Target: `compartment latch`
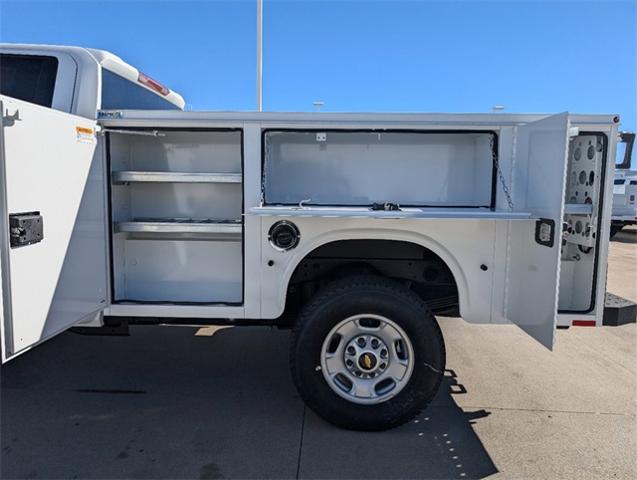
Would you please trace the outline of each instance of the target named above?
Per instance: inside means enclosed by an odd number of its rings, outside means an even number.
[[[10,247],[14,248],[34,244],[40,242],[43,238],[43,219],[39,212],[32,212],[12,214],[9,215]]]
[[[538,244],[552,248],[554,244],[555,232],[555,221],[551,219],[541,218],[536,221],[535,234],[535,240]]]

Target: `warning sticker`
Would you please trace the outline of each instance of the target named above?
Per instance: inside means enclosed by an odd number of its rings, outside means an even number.
[[[95,133],[93,129],[88,127],[76,126],[75,131],[76,129],[76,138],[78,142],[87,143],[94,143],[95,139]]]

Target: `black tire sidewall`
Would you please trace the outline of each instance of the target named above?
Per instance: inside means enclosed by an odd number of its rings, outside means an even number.
[[[434,316],[421,300],[403,287],[385,279],[346,286],[348,282],[340,282],[345,286],[336,286],[308,307],[302,314],[294,332],[294,339],[291,353],[292,371],[297,388],[310,408],[327,420],[345,428],[363,430],[379,430],[393,427],[413,417],[429,402],[437,390],[444,370],[445,354],[441,334]],[[350,402],[338,395],[328,384],[320,368],[320,358],[323,342],[331,330],[341,321],[352,316],[365,313],[384,316],[399,325],[411,342],[414,353],[413,371],[407,385],[395,396],[379,404],[369,405]]]

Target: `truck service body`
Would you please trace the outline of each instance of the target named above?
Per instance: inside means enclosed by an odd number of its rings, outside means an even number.
[[[3,362],[75,325],[101,327],[121,322],[202,325],[219,323],[278,325],[292,328],[291,367],[294,381],[306,403],[327,420],[347,428],[374,430],[395,426],[414,416],[436,393],[444,367],[444,344],[433,313],[457,314],[471,323],[514,323],[548,348],[553,348],[555,327],[577,325],[602,326],[613,176],[618,117],[611,115],[249,113],[181,111],[184,100],[157,82],[149,83],[134,69],[108,53],[74,48],[2,45],[0,53],[16,55],[68,55],[77,66],[64,87],[56,83],[52,105],[42,106],[2,95],[2,149],[0,230]],[[104,70],[109,68],[169,103],[172,110],[123,105],[104,110]]]

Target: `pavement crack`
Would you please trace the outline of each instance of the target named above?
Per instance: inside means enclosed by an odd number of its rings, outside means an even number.
[[[298,480],[299,478],[301,463],[302,450],[303,446],[304,434],[304,427],[307,407],[304,403],[303,409],[302,422],[301,427],[299,447],[298,453],[296,473],[295,478]]]
[[[443,405],[430,405],[426,408],[456,408],[458,407],[463,410],[471,409],[472,410],[476,409],[508,411],[534,412],[539,413],[575,414],[590,415],[627,416],[637,416],[637,413],[623,412],[611,412],[589,411],[562,410],[535,408],[502,407],[468,405],[456,406],[452,407]]]

